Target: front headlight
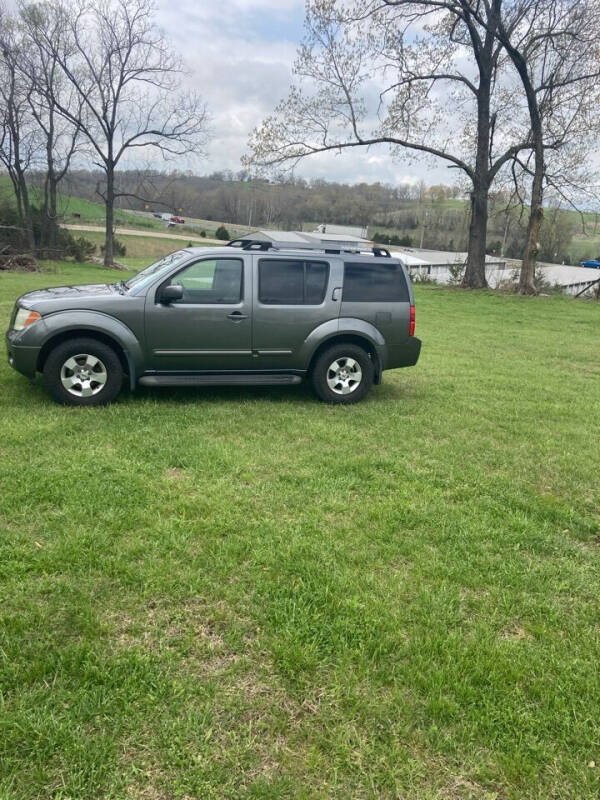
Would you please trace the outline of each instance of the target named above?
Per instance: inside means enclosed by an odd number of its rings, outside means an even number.
[[[39,320],[41,316],[38,312],[19,307],[16,314],[13,326],[13,330],[20,331]]]

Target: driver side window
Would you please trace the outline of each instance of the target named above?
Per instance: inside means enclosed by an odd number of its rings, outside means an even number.
[[[241,301],[243,284],[243,261],[240,259],[222,258],[201,260],[193,263],[175,275],[170,281],[170,285],[181,285],[183,289],[183,297],[178,303],[197,304],[235,304]]]

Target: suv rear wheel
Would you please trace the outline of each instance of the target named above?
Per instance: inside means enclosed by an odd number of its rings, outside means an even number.
[[[311,380],[314,390],[321,400],[335,404],[347,404],[359,402],[369,391],[373,383],[374,369],[370,356],[364,349],[359,346],[351,344],[341,344],[333,346],[322,353],[318,358],[314,365],[311,376]]]
[[[116,398],[122,387],[123,371],[119,358],[113,349],[104,343],[89,338],[77,338],[63,342],[51,351],[45,363],[43,373],[46,390],[54,400],[64,405],[81,406],[95,406],[107,404]]]

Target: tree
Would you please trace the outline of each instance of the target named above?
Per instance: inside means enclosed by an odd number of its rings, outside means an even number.
[[[589,151],[594,144],[599,93],[598,82],[600,75],[600,8],[594,0],[504,0],[501,18],[493,29],[478,3],[471,3],[473,15],[479,24],[498,39],[511,61],[522,85],[529,117],[531,149],[524,159],[521,152],[514,155],[513,172],[517,193],[523,202],[524,198],[519,189],[519,178],[530,179],[529,197],[530,212],[519,282],[519,291],[524,294],[536,294],[535,268],[544,213],[544,186],[550,186],[573,206],[573,191],[580,191],[591,178],[587,168]],[[503,0],[494,0],[500,7]]]
[[[18,30],[3,8],[0,8],[0,160],[6,169],[13,186],[15,197],[21,237],[31,252],[35,251],[35,245],[31,204],[27,182],[27,173],[32,164],[38,146],[35,127],[32,123],[29,106],[30,84],[18,68],[18,54],[22,44]]]
[[[480,3],[483,23],[472,14],[469,2],[434,0],[357,0],[350,9],[335,0],[313,0],[307,4],[307,37],[299,52],[294,71],[300,81],[252,135],[247,163],[260,167],[272,167],[287,163],[293,165],[310,154],[387,144],[395,151],[430,156],[442,160],[466,177],[470,185],[471,212],[464,286],[486,287],[485,260],[489,189],[499,172],[521,152],[530,149],[527,130],[514,130],[514,119],[504,91],[498,90],[503,50],[496,36],[501,2]],[[377,98],[375,107],[369,105],[368,96]]]
[[[68,35],[63,14],[54,6],[49,4],[29,6],[22,9],[21,22],[23,41],[18,57],[18,67],[31,87],[28,97],[30,111],[42,138],[46,164],[42,187],[40,246],[51,252],[56,249],[58,229],[58,186],[67,173],[80,141],[80,122],[83,116],[83,102],[61,71],[56,55],[56,50],[72,46],[72,42],[66,44],[65,39]],[[55,50],[51,53],[41,45],[34,32],[42,25],[49,39],[55,43]],[[69,118],[57,111],[57,104],[72,111]]]
[[[113,265],[114,200],[123,194],[115,185],[115,171],[126,157],[156,151],[166,158],[192,153],[199,154],[207,132],[207,110],[197,95],[178,91],[183,68],[172,47],[154,25],[154,6],[151,0],[75,0],[71,5],[57,3],[55,11],[60,29],[69,34],[58,39],[50,34],[43,22],[43,15],[33,15],[26,4],[21,6],[21,14],[28,19],[28,31],[39,50],[55,61],[80,102],[81,112],[54,93],[52,98],[57,112],[81,130],[104,177],[96,188],[106,206],[105,265]]]

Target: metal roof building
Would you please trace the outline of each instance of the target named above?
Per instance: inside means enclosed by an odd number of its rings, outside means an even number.
[[[259,230],[243,235],[244,240],[248,240],[260,242],[272,242],[275,248],[309,249],[322,248],[322,249],[361,250],[372,248],[372,243],[366,239],[346,234],[329,233],[317,231],[312,232]]]

